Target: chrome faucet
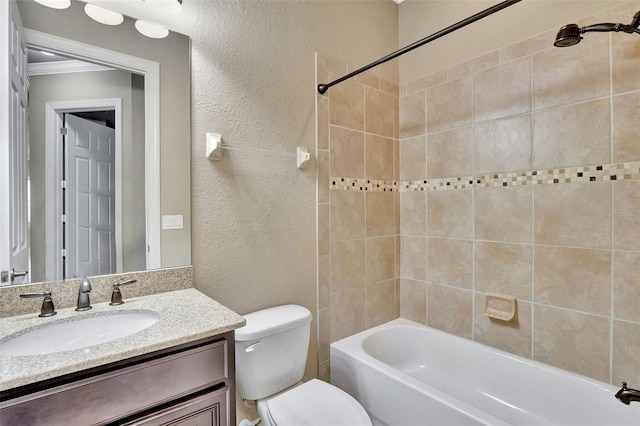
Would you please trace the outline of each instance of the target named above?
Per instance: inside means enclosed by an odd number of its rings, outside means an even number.
[[[640,402],[640,390],[632,389],[627,387],[627,383],[622,381],[622,388],[614,396],[623,403],[629,405],[633,401]]]
[[[91,309],[89,294],[92,288],[90,283],[87,277],[83,276],[79,289],[76,311],[85,311]]]

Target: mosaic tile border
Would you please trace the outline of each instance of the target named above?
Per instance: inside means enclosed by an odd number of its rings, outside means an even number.
[[[470,176],[396,182],[358,178],[334,177],[330,178],[330,189],[337,190],[367,191],[372,192],[391,192],[432,191],[462,189],[520,186],[529,185],[546,185],[587,182],[601,182],[621,180],[640,180],[640,161],[623,163],[539,170]]]

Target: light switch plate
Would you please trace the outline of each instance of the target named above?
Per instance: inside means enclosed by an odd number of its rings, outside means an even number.
[[[162,215],[162,229],[168,230],[173,229],[183,229],[183,215]]]

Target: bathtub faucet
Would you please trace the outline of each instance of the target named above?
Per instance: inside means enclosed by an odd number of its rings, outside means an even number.
[[[627,383],[622,381],[622,388],[616,393],[615,397],[623,403],[629,405],[633,401],[640,402],[640,390],[632,389],[627,387]]]

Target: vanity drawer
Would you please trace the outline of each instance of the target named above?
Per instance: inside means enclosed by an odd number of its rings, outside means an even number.
[[[220,340],[212,343],[175,353],[162,357],[53,388],[37,392],[0,403],[0,416],[3,424],[60,426],[103,424],[116,420],[190,394],[228,380],[229,376],[228,344],[227,340]]]

